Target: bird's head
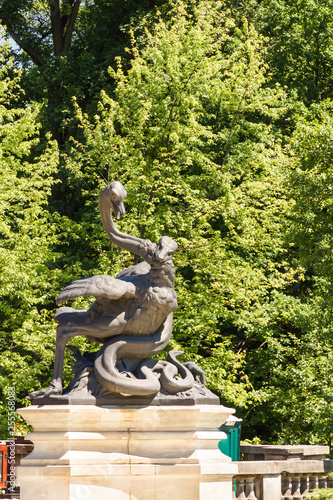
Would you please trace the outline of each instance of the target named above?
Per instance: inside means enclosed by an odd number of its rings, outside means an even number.
[[[108,185],[107,188],[109,193],[111,205],[116,219],[119,220],[126,213],[124,204],[124,200],[127,196],[127,192],[124,187],[119,181],[115,181]]]
[[[151,244],[151,247],[147,248],[148,249],[147,253],[144,257],[147,262],[151,265],[159,265],[170,260],[175,252],[179,248],[176,242],[170,238],[166,236],[162,236],[159,241],[158,245],[154,244]]]

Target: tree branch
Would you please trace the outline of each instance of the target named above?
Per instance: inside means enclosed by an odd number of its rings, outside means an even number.
[[[63,37],[63,45],[62,52],[64,53],[68,51],[70,46],[74,29],[76,19],[79,11],[81,0],[75,0],[75,2],[73,6],[69,17],[64,28]]]
[[[54,0],[50,5],[50,9],[51,23],[53,40],[54,48],[54,55],[57,56],[61,54],[63,45],[62,28],[59,0]]]
[[[41,66],[45,65],[46,62],[38,51],[37,51],[28,43],[23,40],[14,30],[12,26],[8,21],[3,20],[1,21],[5,23],[6,29],[8,33],[11,37],[24,52],[26,52],[36,65],[41,67]]]

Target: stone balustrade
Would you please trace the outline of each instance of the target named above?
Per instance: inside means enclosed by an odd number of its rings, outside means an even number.
[[[333,488],[333,474],[328,474],[333,472],[333,461],[323,458],[329,451],[328,447],[320,446],[271,447],[267,446],[255,446],[247,445],[240,448],[245,460],[237,462],[238,468],[238,474],[234,476],[234,483],[233,500],[303,500],[310,491],[319,488]],[[246,460],[249,456],[253,460]]]
[[[262,461],[281,460],[324,460],[326,455],[329,453],[329,447],[320,445],[250,445],[242,444],[240,447],[240,451],[244,461],[254,461],[258,460]]]

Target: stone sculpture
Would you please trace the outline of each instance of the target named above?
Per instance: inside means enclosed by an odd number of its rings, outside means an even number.
[[[100,211],[104,227],[112,243],[141,257],[144,261],[121,272],[114,278],[107,276],[95,276],[74,281],[63,289],[57,299],[57,305],[81,296],[93,296],[97,299],[87,311],[64,306],[60,307],[54,316],[58,323],[53,377],[49,387],[29,394],[28,399],[46,401],[90,402],[111,400],[116,402],[152,398],[159,394],[158,401],[165,400],[161,404],[175,403],[175,398],[183,399],[195,395],[193,399],[215,404],[217,398],[205,388],[205,373],[194,363],[180,363],[177,358],[182,352],[170,351],[167,361],[148,359],[168,345],[172,331],[173,312],[177,307],[177,298],[174,289],[175,270],[172,257],[177,248],[176,242],[164,235],[157,244],[118,231],[112,218],[111,209],[117,220],[125,214],[124,200],[128,194],[120,182],[113,182],[104,189],[100,196]],[[62,385],[64,354],[67,343],[71,338],[82,334],[90,340],[104,344],[98,352],[82,354],[75,346],[68,346],[76,360],[73,370],[74,378],[64,391]]]

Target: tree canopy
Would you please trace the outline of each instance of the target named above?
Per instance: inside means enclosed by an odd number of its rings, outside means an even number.
[[[29,391],[44,386],[50,378],[55,338],[54,299],[63,286],[75,279],[94,274],[115,274],[133,262],[133,255],[109,245],[99,216],[98,199],[101,189],[110,181],[120,180],[128,190],[127,214],[118,226],[129,233],[157,241],[164,233],[175,239],[181,248],[174,256],[179,307],[175,314],[172,347],[184,349],[186,358],[194,360],[206,370],[209,387],[243,419],[243,438],[282,443],[331,443],[332,310],[331,221],[332,136],[330,89],[331,0],[321,3],[289,1],[235,3],[231,1],[137,2],[4,2],[0,3],[1,24],[20,47],[20,51],[3,42],[0,79],[1,144],[0,149],[1,256],[1,348],[3,357],[0,390],[15,384],[19,405]],[[76,338],[73,343],[94,350],[94,344]],[[81,298],[75,306],[86,307],[89,301]],[[68,355],[66,378],[70,378],[70,360]]]

